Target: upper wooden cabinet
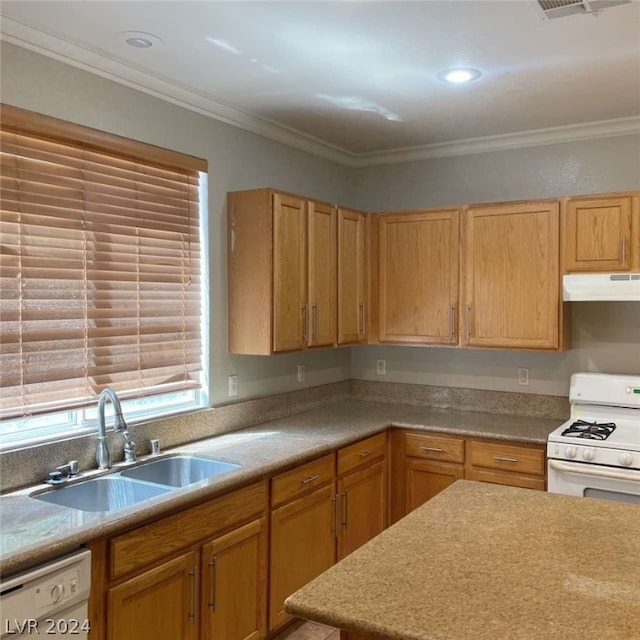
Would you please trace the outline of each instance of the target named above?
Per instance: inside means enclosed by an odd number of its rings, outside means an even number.
[[[640,221],[638,194],[606,194],[602,195],[565,198],[563,202],[562,216],[563,234],[563,262],[564,272],[599,271],[603,272],[640,270]]]
[[[336,208],[331,205],[310,201],[308,205],[308,277],[309,323],[310,327],[308,339],[309,346],[323,346],[334,345],[336,341],[337,315],[337,266],[336,261],[337,241]]]
[[[378,250],[379,342],[395,343],[457,344],[458,271],[459,239],[459,209],[450,210],[380,214],[378,218],[379,231]]]
[[[562,346],[559,256],[559,204],[556,200],[469,206],[465,211],[463,256],[464,268],[462,343],[469,346],[536,349],[557,349]]]
[[[229,313],[229,349],[231,353],[261,355],[298,350],[313,346],[333,346],[336,340],[336,210],[332,205],[308,200],[302,197],[266,189],[228,193],[227,203],[228,229]]]
[[[338,344],[345,344],[366,342],[368,334],[368,256],[367,244],[368,232],[368,214],[339,207],[338,212]]]
[[[306,239],[307,235],[306,214],[306,204],[304,200],[277,193],[272,195],[273,237],[273,251],[272,255],[273,265],[272,329],[273,341],[272,347],[274,352],[302,349],[307,341],[308,314],[307,297],[307,274],[306,270],[307,252]],[[243,240],[238,236],[236,240],[236,246]],[[260,321],[255,316],[253,321]]]

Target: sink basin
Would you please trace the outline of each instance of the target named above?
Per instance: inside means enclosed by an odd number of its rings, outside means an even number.
[[[36,499],[84,511],[98,512],[122,509],[153,497],[169,492],[170,488],[138,482],[117,475],[101,477],[47,491],[33,496]]]
[[[171,487],[183,487],[227,472],[242,466],[238,464],[191,456],[185,456],[179,455],[155,460],[120,472],[123,477],[150,482]]]

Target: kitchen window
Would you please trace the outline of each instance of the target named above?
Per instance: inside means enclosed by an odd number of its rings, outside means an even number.
[[[0,446],[7,448],[34,441],[59,438],[95,428],[95,406],[100,390],[111,386],[120,396],[128,422],[194,408],[207,404],[203,317],[204,281],[202,270],[201,209],[206,197],[206,161],[4,105],[0,121],[1,195],[0,218]]]

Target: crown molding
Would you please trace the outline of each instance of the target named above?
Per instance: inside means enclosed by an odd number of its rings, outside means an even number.
[[[471,155],[531,147],[640,134],[640,116],[553,127],[514,133],[466,139],[357,155],[357,164],[361,167],[408,162],[457,156]]]
[[[277,123],[251,115],[218,102],[206,95],[192,90],[161,76],[143,72],[131,66],[125,61],[105,51],[89,49],[60,35],[46,33],[23,22],[3,16],[1,23],[0,39],[129,87],[190,110],[283,144],[301,151],[350,168],[362,168],[372,166],[478,154],[594,139],[640,134],[640,116],[563,126],[437,143],[368,153],[354,153]]]
[[[105,51],[87,48],[61,36],[44,32],[20,21],[3,16],[0,25],[0,39],[10,43],[118,83],[225,123],[262,136],[315,156],[340,164],[352,166],[354,155],[330,144],[282,125],[246,113],[218,102],[206,95],[192,90],[160,76],[141,71],[131,66],[125,61]]]

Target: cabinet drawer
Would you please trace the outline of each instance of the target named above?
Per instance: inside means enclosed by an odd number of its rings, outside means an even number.
[[[471,440],[469,444],[469,456],[471,467],[483,467],[521,473],[527,473],[539,475],[544,475],[544,468],[545,454],[543,449],[538,448],[487,442],[475,441]]]
[[[109,540],[110,570],[110,578],[115,579],[164,558],[177,551],[225,530],[248,521],[257,515],[267,512],[267,491],[266,482],[260,482],[224,495],[178,513],[161,519]]]
[[[334,466],[335,458],[333,452],[289,471],[276,476],[271,480],[271,506],[276,506],[313,490],[334,479]]]
[[[338,475],[342,475],[380,458],[384,457],[386,453],[386,432],[384,432],[365,439],[341,449],[337,452],[337,469]]]
[[[511,486],[543,491],[545,490],[545,482],[544,477],[519,475],[513,472],[504,472],[481,469],[472,469],[467,472],[466,479],[471,480]]]
[[[464,463],[464,439],[456,437],[423,433],[406,433],[406,456],[424,458],[449,462]]]

